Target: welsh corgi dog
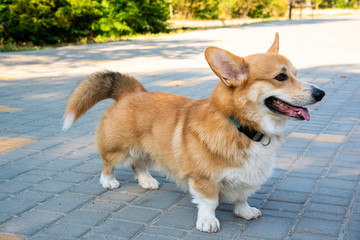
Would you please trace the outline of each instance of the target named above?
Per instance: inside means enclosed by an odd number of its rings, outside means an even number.
[[[108,98],[113,98],[116,102],[109,106],[101,118],[96,134],[97,145],[103,161],[103,167],[99,183],[105,188],[114,189],[121,186],[114,176],[114,166],[129,164],[142,188],[155,190],[159,188],[159,182],[149,174],[148,169],[153,168],[164,172],[178,184],[189,191],[198,209],[196,229],[206,232],[216,232],[220,230],[220,224],[214,213],[221,199],[234,205],[234,215],[248,220],[260,217],[261,211],[248,205],[247,198],[257,190],[272,173],[276,152],[280,145],[284,128],[288,119],[310,121],[309,109],[303,107],[321,101],[325,94],[324,90],[297,79],[297,70],[287,58],[279,54],[279,36],[277,32],[274,41],[268,52],[241,57],[216,47],[208,47],[205,51],[205,57],[211,69],[220,79],[209,98],[197,100],[168,93],[147,91],[140,82],[131,76],[111,71],[93,73],[80,82],[70,95],[64,117],[63,129],[67,130],[80,117],[98,102]]]

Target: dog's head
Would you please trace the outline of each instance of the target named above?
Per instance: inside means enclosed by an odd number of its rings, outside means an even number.
[[[241,120],[247,122],[251,125],[257,125],[265,131],[269,133],[278,133],[279,127],[284,125],[287,119],[300,120],[309,120],[310,116],[308,111],[304,106],[316,103],[324,97],[325,93],[324,91],[308,83],[301,81],[297,78],[297,70],[287,58],[278,54],[279,44],[279,36],[276,34],[275,40],[267,53],[254,54],[243,58],[216,47],[210,47],[205,50],[205,57],[214,73],[223,81],[215,89],[213,96],[226,114],[234,115]]]

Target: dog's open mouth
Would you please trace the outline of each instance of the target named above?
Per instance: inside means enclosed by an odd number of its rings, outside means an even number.
[[[266,99],[265,100],[265,105],[272,111],[278,114],[282,114],[294,119],[299,120],[304,120],[309,121],[310,119],[310,115],[308,109],[300,106],[294,106],[279,99],[274,97],[270,97]]]

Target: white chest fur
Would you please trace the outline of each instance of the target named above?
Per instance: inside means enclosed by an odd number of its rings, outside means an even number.
[[[246,198],[256,190],[262,184],[268,179],[272,173],[275,161],[275,155],[280,145],[280,142],[277,138],[273,137],[271,142],[268,146],[264,146],[260,143],[254,142],[251,147],[247,152],[247,159],[243,159],[243,167],[239,168],[228,168],[223,172],[221,181],[222,185],[221,190],[221,198],[231,201],[239,200],[239,198]]]

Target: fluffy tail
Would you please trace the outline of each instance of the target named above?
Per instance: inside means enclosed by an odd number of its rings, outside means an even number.
[[[133,77],[116,72],[108,71],[103,72],[98,72],[88,76],[78,84],[69,97],[66,110],[64,116],[63,131],[65,131],[71,127],[76,121],[79,118],[97,103],[105,99],[110,98],[114,99],[116,101],[125,93],[137,92],[142,91],[146,92],[146,90],[140,82]]]

